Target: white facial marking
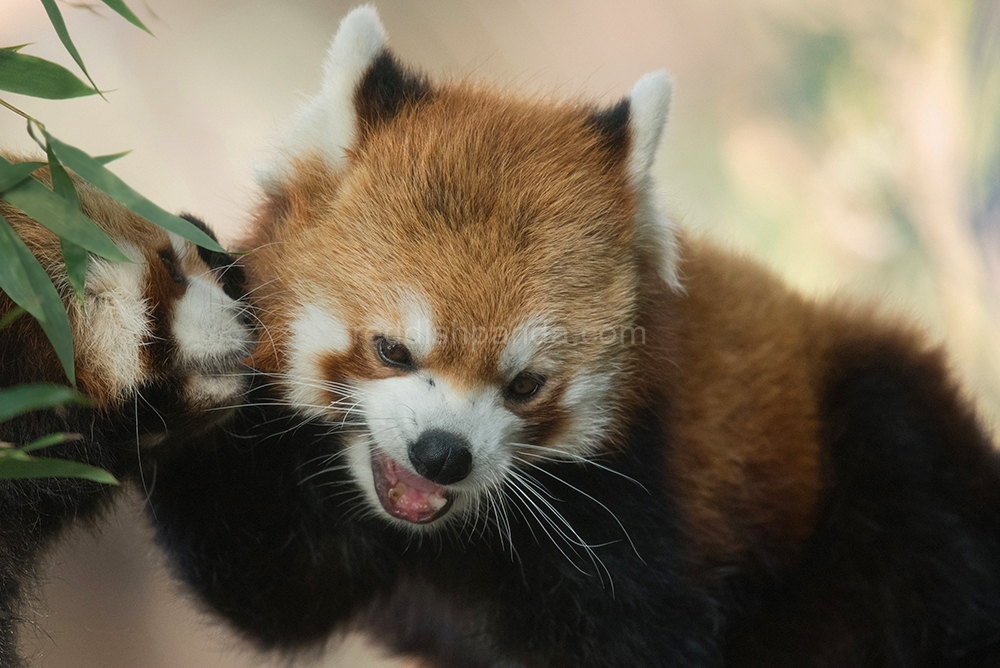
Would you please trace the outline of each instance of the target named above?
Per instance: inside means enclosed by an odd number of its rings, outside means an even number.
[[[402,340],[417,359],[424,358],[431,352],[435,342],[435,329],[431,307],[426,300],[415,294],[411,293],[401,300],[399,307],[404,329]]]
[[[352,342],[349,328],[331,309],[312,304],[302,306],[291,325],[292,338],[289,349],[288,395],[290,400],[304,412],[319,415],[326,414],[327,395],[320,386],[322,381],[318,367],[322,355],[343,353],[349,350]]]
[[[368,67],[385,47],[387,38],[383,27],[374,8],[368,4],[352,10],[343,20],[327,52],[321,89],[297,114],[282,147],[282,156],[270,167],[258,172],[258,181],[267,189],[285,177],[292,161],[308,152],[317,152],[332,166],[339,166],[344,158],[344,150],[353,141],[357,124],[354,106],[354,93]]]
[[[234,360],[249,351],[250,342],[246,329],[239,317],[241,305],[232,299],[214,282],[198,277],[189,277],[185,293],[175,304],[172,330],[177,346],[178,360],[182,365],[212,369],[221,366],[231,366]]]
[[[150,332],[150,309],[144,295],[147,268],[142,251],[130,243],[120,241],[116,244],[132,262],[115,262],[91,255],[87,271],[85,301],[80,317],[72,321],[77,324],[74,336],[80,358],[97,370],[102,378],[108,379],[113,393],[119,396],[138,387],[146,374],[141,358],[140,351]]]
[[[195,375],[189,378],[184,389],[184,395],[189,407],[213,407],[222,405],[239,395],[244,387],[244,382],[241,376],[235,371],[229,374],[221,375]]]
[[[574,375],[567,384],[563,397],[563,405],[570,414],[569,427],[563,431],[560,443],[552,445],[553,449],[566,451],[579,455],[587,455],[597,450],[606,435],[606,430],[612,422],[614,402],[610,396],[614,388],[615,372],[589,372],[581,371]]]
[[[557,361],[545,354],[560,333],[548,324],[543,316],[534,316],[529,318],[512,332],[499,358],[499,368],[502,376],[509,380],[522,371],[529,370],[544,373],[551,372]]]
[[[250,330],[240,315],[244,305],[227,296],[207,266],[200,275],[186,275],[187,283],[183,296],[175,302],[171,331],[177,347],[176,363],[183,370],[191,374],[185,383],[183,397],[191,408],[219,406],[239,395],[245,385],[237,363],[249,352],[252,345]],[[197,248],[192,243],[173,233],[169,233],[170,242],[181,265],[197,254]]]
[[[496,482],[498,473],[506,470],[510,465],[512,451],[511,442],[517,440],[524,423],[505,407],[499,391],[493,387],[460,392],[444,379],[434,377],[427,373],[414,373],[404,376],[357,383],[358,412],[366,420],[371,441],[369,445],[392,458],[400,465],[412,470],[407,447],[428,429],[441,429],[464,437],[468,440],[473,456],[473,466],[469,477],[453,486],[462,490],[480,490]],[[358,447],[349,453],[353,476],[358,480],[375,509],[382,512],[373,483],[368,448]]]
[[[192,244],[182,237],[172,232],[167,232],[173,249],[179,261],[183,262],[188,257],[188,253],[198,253]]]

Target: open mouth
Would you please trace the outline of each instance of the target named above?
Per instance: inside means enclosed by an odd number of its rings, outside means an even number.
[[[372,467],[376,493],[383,507],[391,516],[415,524],[426,524],[444,516],[450,509],[453,499],[448,489],[401,467],[391,458],[384,455],[372,453]]]

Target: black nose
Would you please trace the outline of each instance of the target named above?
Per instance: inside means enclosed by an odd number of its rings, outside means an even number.
[[[472,467],[472,454],[468,440],[460,435],[439,429],[430,429],[423,432],[416,441],[411,442],[408,447],[408,454],[415,471],[422,476],[438,484],[445,485],[457,482],[467,477]]]

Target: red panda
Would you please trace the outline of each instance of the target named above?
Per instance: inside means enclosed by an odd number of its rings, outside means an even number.
[[[195,434],[217,426],[238,401],[248,383],[241,365],[254,340],[240,289],[243,282],[233,257],[201,248],[146,221],[87,184],[75,182],[84,213],[100,226],[132,262],[118,262],[90,256],[82,304],[74,295],[66,277],[59,238],[1,200],[0,211],[50,275],[63,295],[74,337],[78,389],[91,400],[91,406],[71,406],[34,412],[0,423],[0,443],[23,446],[51,432],[78,434],[81,438],[47,448],[38,455],[68,459],[103,468],[122,481],[138,475],[140,463],[176,433]],[[24,619],[25,600],[45,548],[72,522],[95,518],[114,496],[114,487],[76,478],[0,480],[0,667],[23,666],[17,650],[17,632]],[[24,315],[0,331],[0,389],[35,382],[65,383],[61,365],[36,320]],[[0,291],[0,317],[10,313],[14,304]],[[48,181],[48,169],[36,173],[39,180]],[[203,222],[187,217],[211,236]]]
[[[373,8],[364,6],[347,15],[329,49],[321,92],[296,117],[280,157],[262,179],[263,197],[246,242],[248,287],[266,332],[252,357],[263,379],[234,426],[161,466],[151,501],[160,538],[181,577],[213,608],[262,646],[293,650],[347,628],[366,628],[394,650],[439,666],[610,667],[693,666],[980,666],[1000,663],[1000,459],[947,370],[943,353],[914,328],[853,305],[805,300],[751,260],[721,250],[678,229],[657,207],[649,172],[665,120],[672,87],[662,72],[644,76],[621,103],[602,110],[586,103],[520,98],[479,83],[435,83],[397,63]]]

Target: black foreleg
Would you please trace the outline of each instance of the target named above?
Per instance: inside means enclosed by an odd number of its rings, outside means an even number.
[[[361,528],[343,516],[346,506],[322,501],[340,483],[353,484],[329,464],[338,446],[325,432],[279,409],[258,406],[244,409],[234,422],[207,439],[184,444],[156,463],[155,484],[150,494],[150,509],[158,540],[170,555],[177,573],[216,611],[263,648],[291,649],[324,640],[378,592],[390,586],[394,576],[385,560],[378,529]],[[255,401],[268,404],[268,398],[257,393]]]

